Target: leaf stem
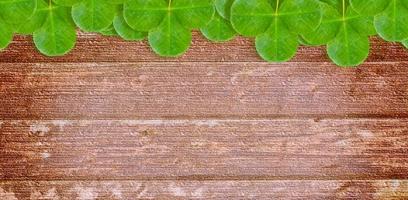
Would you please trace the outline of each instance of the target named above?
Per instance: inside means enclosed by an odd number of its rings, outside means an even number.
[[[276,2],[275,15],[278,15],[279,3],[280,5],[280,0],[277,0]]]
[[[52,0],[49,0],[48,3],[48,9],[50,13],[50,15],[53,9]]]
[[[343,20],[345,17],[346,3],[346,0],[342,0],[342,12]]]

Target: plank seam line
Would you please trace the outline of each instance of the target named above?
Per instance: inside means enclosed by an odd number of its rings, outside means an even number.
[[[139,61],[141,62],[135,61],[128,62],[124,61],[116,61],[108,62],[110,61],[96,62],[61,62],[57,61],[31,62],[0,62],[2,64],[114,64],[114,63],[118,64],[122,63],[123,64],[140,64],[147,63],[156,64],[160,63],[167,64],[169,63],[180,64],[196,63],[203,64],[207,63],[216,64],[228,63],[231,64],[237,63],[241,64],[245,63],[250,64],[261,64],[268,65],[268,67],[281,68],[286,67],[286,68],[290,67],[292,68],[294,67],[289,65],[294,64],[323,64],[332,65],[337,68],[332,62],[326,61],[292,61],[284,63],[278,64],[280,63],[269,63],[265,61],[180,61],[174,60],[176,61]],[[408,62],[408,60],[401,61],[369,61],[364,63],[363,65],[378,64],[378,65],[383,64],[403,64]],[[318,66],[313,65],[306,68],[318,68]],[[207,67],[205,66],[198,66],[201,67]],[[346,68],[342,70],[347,70]]]
[[[165,121],[170,122],[188,123],[201,122],[209,122],[207,121],[216,122],[250,122],[275,121],[280,120],[285,121],[291,121],[295,120],[302,121],[309,121],[311,120],[317,122],[322,121],[333,120],[360,121],[397,120],[408,120],[408,115],[382,116],[354,116],[350,117],[346,116],[327,116],[318,115],[314,116],[300,116],[288,117],[284,116],[270,117],[248,117],[250,118],[242,117],[244,118],[236,117],[238,118],[230,117],[218,117],[210,118],[212,117],[200,118],[179,117],[157,118],[82,118],[53,118],[47,119],[41,118],[37,119],[33,118],[22,118],[18,119],[6,118],[0,119],[0,121],[20,122],[27,121],[41,121],[45,122],[60,121],[76,121],[87,122],[85,121],[93,122],[118,121],[116,122],[124,121],[128,121],[136,123],[152,123]]]
[[[272,181],[270,182],[279,181],[289,181],[287,182],[294,181],[391,181],[395,180],[404,181],[408,181],[408,178],[392,178],[386,179],[382,178],[378,179],[372,178],[368,178],[364,179],[360,178],[337,179],[323,178],[313,178],[315,179],[307,178],[302,178],[300,179],[296,178],[288,179],[290,178],[283,179],[285,178],[261,178],[257,179],[253,178],[186,178],[183,177],[179,178],[130,178],[116,179],[94,178],[89,178],[79,179],[81,178],[73,179],[32,179],[16,180],[6,179],[0,180],[0,183],[17,182],[28,182],[32,181],[41,182],[67,182],[84,181],[82,182],[91,181],[101,181],[99,182],[108,181],[243,181]]]

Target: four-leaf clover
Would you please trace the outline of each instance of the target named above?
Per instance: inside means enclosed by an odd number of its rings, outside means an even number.
[[[312,0],[236,0],[233,4],[231,10],[231,22],[235,29],[241,34],[245,36],[256,36],[256,48],[261,57],[268,61],[281,62],[291,59],[295,54],[299,45],[298,34],[310,32],[317,28],[320,23],[321,19],[320,5],[318,1]]]
[[[137,0],[130,0],[125,2],[124,7],[124,17],[126,21],[132,28],[136,30],[148,32],[148,40],[153,50],[158,54],[164,56],[178,56],[184,53],[189,48],[192,38],[191,30],[205,26],[212,18],[215,11],[212,0]]]
[[[8,46],[12,39],[13,35],[15,31],[15,26],[16,26],[26,21],[34,12],[36,8],[36,0],[0,0],[0,50]]]
[[[362,63],[368,57],[369,51],[369,36],[375,34],[375,30],[373,24],[373,17],[359,14],[349,5],[347,0],[338,0],[338,3],[328,4],[323,3],[322,7],[323,17],[322,22],[318,28],[315,31],[302,35],[303,39],[312,44],[327,44],[327,49],[329,57],[338,65],[343,66],[356,66]]]
[[[212,19],[205,27],[201,28],[201,31],[204,36],[208,39],[212,41],[219,42],[224,42],[232,39],[236,36],[236,32],[233,28],[229,20],[230,16],[230,12],[229,12],[233,2],[233,0],[217,0],[213,3],[215,3],[215,7],[217,11]]]
[[[377,0],[380,2],[384,1],[388,4],[384,11],[375,16],[374,23],[378,34],[384,39],[388,41],[402,41],[408,38],[408,0]]]
[[[37,12],[43,13],[37,17],[33,18],[31,23],[41,25],[38,29],[34,31],[33,35],[33,39],[36,46],[40,52],[46,55],[51,56],[56,56],[63,55],[70,51],[75,45],[76,39],[76,30],[75,25],[72,20],[70,13],[70,8],[68,7],[57,5],[50,1],[46,3],[40,1],[44,0],[37,0],[40,2],[40,6]]]

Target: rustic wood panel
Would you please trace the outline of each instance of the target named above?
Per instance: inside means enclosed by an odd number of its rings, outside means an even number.
[[[302,47],[291,63],[269,64],[261,60],[256,53],[251,39],[239,38],[224,44],[210,43],[195,32],[192,48],[186,55],[176,59],[160,58],[153,54],[145,42],[126,42],[116,38],[80,33],[77,48],[65,57],[49,58],[40,55],[32,45],[31,38],[18,36],[8,49],[0,53],[0,199],[184,199],[408,199],[408,174],[408,51],[395,43],[386,43],[377,38],[372,38],[372,49],[368,62],[356,69],[342,69],[335,66],[328,60],[322,47]]]
[[[150,180],[192,180],[298,180],[305,179],[322,180],[375,179],[408,179],[408,120],[398,119],[365,119],[333,120],[291,119],[289,120],[118,120],[34,121],[3,121],[0,134],[0,179],[7,180],[119,180],[127,179]]]
[[[0,55],[0,62],[26,62],[30,63],[45,62],[141,62],[170,62],[176,61],[181,62],[214,61],[248,62],[253,61],[262,61],[255,51],[253,40],[240,37],[230,42],[219,44],[208,41],[202,37],[200,33],[195,32],[192,47],[184,56],[175,59],[161,58],[155,55],[151,50],[146,42],[128,42],[118,38],[86,33],[80,33],[76,47],[71,53],[64,57],[52,58],[43,56],[34,48],[30,37],[16,36],[14,42],[4,51]],[[367,62],[387,62],[408,61],[407,50],[402,47],[402,45],[395,43],[387,43],[377,38],[372,38],[371,54]],[[323,47],[302,47],[295,58],[290,62],[330,62]]]
[[[101,63],[19,64],[0,64],[0,118],[7,119],[146,119],[225,118],[271,118],[282,117],[286,118],[305,117],[323,118],[364,117],[408,117],[408,62],[375,64],[371,63],[356,69],[341,69],[325,63],[306,64],[302,63],[271,64],[263,63],[179,63]]]
[[[398,199],[408,199],[408,182],[403,180],[393,180],[363,181],[359,180],[349,181],[325,181],[299,180],[297,181],[45,181],[0,182],[0,199],[14,200],[19,199],[45,200],[58,199],[77,199],[81,200],[98,199],[211,199],[309,199],[319,199],[323,200],[332,199],[379,199],[383,200]]]

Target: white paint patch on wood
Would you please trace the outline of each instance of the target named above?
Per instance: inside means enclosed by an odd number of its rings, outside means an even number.
[[[0,187],[0,199],[3,200],[18,200],[13,192],[8,192],[4,190],[4,189]]]
[[[165,125],[169,126],[174,125],[188,125],[205,126],[214,127],[220,125],[224,122],[231,121],[229,120],[121,120],[119,121],[120,125],[131,126],[145,125],[154,126],[161,126]]]
[[[180,120],[171,120],[154,119],[150,120],[49,120],[29,121],[32,125],[30,127],[30,131],[35,132],[43,131],[44,132],[50,132],[50,127],[54,126],[58,128],[62,131],[65,127],[74,126],[88,126],[102,124],[107,125],[138,126],[142,125],[155,126],[190,125],[202,126],[206,126],[210,127],[221,126],[227,123],[239,123],[243,122],[255,125],[255,124],[268,123],[274,120],[262,119],[248,119],[244,120],[236,119],[213,119],[191,120],[186,119]],[[24,120],[11,120],[6,122],[12,125],[20,125],[20,126],[26,122],[28,122]],[[287,121],[293,121],[293,119],[287,119]],[[285,121],[285,119],[281,119],[281,121]],[[297,121],[304,121],[303,119]]]
[[[375,192],[376,199],[408,199],[408,181],[406,180],[388,180],[386,181],[381,181],[377,182],[376,188],[380,188]]]
[[[111,182],[104,184],[103,188],[104,190],[105,191],[110,191],[110,197],[114,198],[115,199],[123,199],[122,194],[122,185],[118,183]]]
[[[372,138],[374,137],[374,133],[372,131],[366,130],[361,130],[363,131],[359,131],[358,134],[359,135],[364,138]]]
[[[35,145],[38,146],[43,146],[47,143],[41,142],[36,142]]]
[[[192,147],[196,148],[200,148],[208,144],[207,143],[207,142],[203,140],[201,141],[191,141],[191,143],[190,143]]]
[[[193,121],[193,124],[199,126],[203,126],[214,127],[220,125],[220,122],[217,120],[204,120],[200,121],[196,120],[198,121]]]
[[[351,141],[348,139],[340,139],[342,140],[338,140],[336,143],[336,145],[345,147],[350,146],[351,146]]]
[[[186,195],[186,193],[183,188],[182,188],[178,186],[174,183],[170,183],[172,184],[169,184],[168,189],[168,191],[172,193],[173,196],[181,197],[185,197]]]
[[[74,187],[75,192],[76,190],[77,195],[77,199],[80,200],[92,200],[96,199],[98,195],[97,191],[95,191],[95,188],[87,187],[82,187],[78,185]]]
[[[53,125],[58,127],[60,131],[63,131],[65,126],[67,126],[72,125],[72,121],[66,120],[54,120],[50,122],[53,124]]]
[[[57,192],[56,188],[51,188],[45,193],[44,194],[36,190],[30,194],[30,200],[38,200],[42,199],[59,200],[60,198]]]
[[[113,197],[115,197],[117,199],[122,199],[122,192],[120,186],[115,185],[117,186],[116,187],[112,187],[111,190]]]
[[[46,159],[50,157],[51,155],[51,154],[47,152],[43,152],[42,154],[41,152],[41,157],[44,159]]]
[[[392,190],[396,191],[398,188],[399,190],[399,188],[401,184],[399,180],[392,180],[390,184],[392,189]]]
[[[238,72],[232,74],[231,79],[230,77],[230,81],[231,85],[237,85],[239,82],[239,78],[240,80],[241,76],[247,75],[251,75],[253,73],[252,70],[248,69],[245,69],[244,67],[244,69]]]
[[[44,135],[50,131],[50,128],[46,125],[41,123],[39,124],[34,124],[30,125],[30,129],[29,130],[31,134],[41,136],[41,137],[46,136]]]
[[[194,197],[199,198],[203,198],[204,196],[205,188],[201,187],[199,189],[198,187],[195,191],[194,190],[192,194],[193,196]]]

